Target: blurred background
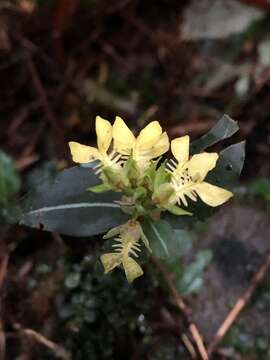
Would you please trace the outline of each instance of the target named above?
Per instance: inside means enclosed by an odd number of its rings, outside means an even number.
[[[67,143],[72,140],[88,144],[95,144],[94,122],[97,114],[111,121],[119,114],[136,131],[154,119],[158,119],[171,138],[188,134],[194,139],[208,131],[224,113],[239,121],[240,130],[232,140],[227,140],[221,146],[247,139],[246,160],[240,184],[235,190],[236,198],[212,217],[208,224],[200,225],[192,250],[179,265],[178,286],[193,310],[193,315],[206,341],[210,341],[222,321],[238,297],[248,286],[252,277],[264,260],[270,247],[270,164],[269,160],[270,150],[270,0],[158,0],[154,1],[128,0],[107,1],[103,0],[0,0],[0,203],[3,211],[14,201],[50,174],[72,165]],[[146,265],[146,275],[129,286],[120,271],[104,277],[97,261],[99,239],[76,239],[10,225],[0,220],[0,358],[21,360],[67,358],[63,348],[71,354],[71,359],[146,359],[154,360],[191,359],[181,339],[184,324],[159,276],[150,264]],[[250,302],[224,339],[214,358],[220,359],[270,359],[270,274],[266,275]],[[53,349],[23,330],[31,328],[62,347]]]

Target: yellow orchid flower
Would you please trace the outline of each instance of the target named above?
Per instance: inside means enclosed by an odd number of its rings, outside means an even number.
[[[82,164],[92,162],[98,159],[103,166],[117,167],[117,163],[121,156],[114,151],[108,153],[112,140],[112,126],[109,121],[97,116],[95,125],[97,137],[97,148],[90,146],[83,145],[77,142],[71,141],[69,145],[72,156],[74,162]]]
[[[174,139],[171,143],[171,150],[173,155],[177,161],[171,160],[167,165],[168,170],[172,175],[171,181],[175,191],[177,200],[179,205],[182,203],[187,206],[187,202],[186,197],[190,198],[191,200],[196,201],[198,195],[202,201],[211,206],[214,207],[221,205],[234,195],[229,191],[220,187],[213,185],[204,181],[209,171],[215,168],[218,157],[218,153],[208,153],[204,152],[199,154],[194,155],[189,159],[189,151],[190,139],[188,135]]]
[[[120,233],[119,237],[115,238],[116,244],[112,245],[114,246],[116,252],[112,253],[103,254],[100,258],[104,268],[105,274],[111,271],[116,267],[122,264],[128,281],[131,283],[138,277],[143,276],[143,271],[141,267],[131,256],[137,258],[138,256],[137,252],[141,251],[139,242],[142,236],[144,236],[139,222],[135,221],[129,221],[129,222],[115,229],[107,234],[104,238],[112,237],[115,233]],[[148,242],[145,244],[149,246]]]
[[[148,164],[150,160],[158,157],[168,151],[169,147],[169,140],[166,132],[162,132],[162,129],[158,121],[153,121],[146,126],[139,134],[137,138],[136,138],[131,131],[120,117],[116,117],[116,119],[113,125],[113,129],[114,149],[119,153],[125,156],[132,154],[133,158],[138,164],[139,168],[144,169]]]

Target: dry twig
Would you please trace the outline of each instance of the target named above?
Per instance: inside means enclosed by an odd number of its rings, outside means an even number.
[[[270,254],[268,254],[266,260],[259,270],[256,273],[252,279],[250,284],[246,291],[242,294],[235,304],[234,306],[225,319],[223,323],[222,323],[208,347],[208,354],[211,355],[216,349],[219,344],[227,333],[230,328],[239,315],[242,310],[250,299],[259,283],[262,281],[266,273],[270,266]]]
[[[196,325],[191,317],[191,310],[185,303],[175,286],[170,275],[162,264],[156,259],[152,257],[152,260],[163,277],[168,287],[170,292],[174,299],[178,307],[182,313],[188,325],[188,328],[196,347],[201,360],[209,360],[208,354],[203,342],[202,337]]]
[[[70,360],[70,354],[61,346],[46,338],[46,337],[39,333],[31,329],[24,329],[18,324],[14,327],[18,330],[21,336],[25,335],[35,341],[43,345],[49,349],[58,357],[64,360]]]
[[[195,349],[193,345],[187,335],[183,333],[181,336],[181,338],[192,359],[197,359],[197,354]]]
[[[57,120],[49,104],[46,92],[40,79],[38,72],[34,63],[30,56],[29,55],[26,59],[27,66],[32,79],[33,84],[36,91],[39,97],[40,102],[44,109],[45,115],[46,113],[46,118],[53,128],[58,131],[60,130]]]

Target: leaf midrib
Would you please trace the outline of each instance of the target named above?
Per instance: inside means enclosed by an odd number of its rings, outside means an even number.
[[[98,207],[121,208],[120,207],[118,204],[110,203],[103,202],[105,203],[103,203],[99,202],[96,202],[92,203],[79,203],[65,204],[53,206],[50,206],[37,209],[27,212],[27,215],[43,212],[48,212],[56,210],[66,210],[79,208]]]

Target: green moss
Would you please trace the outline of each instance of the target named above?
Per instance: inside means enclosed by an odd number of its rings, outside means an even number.
[[[59,316],[61,319],[61,325],[59,330],[60,340],[63,344],[72,354],[72,358],[79,360],[82,359],[112,359],[117,349],[128,345],[130,333],[143,337],[140,320],[143,314],[147,309],[148,305],[140,300],[143,295],[133,287],[128,284],[120,271],[112,276],[108,275],[104,276],[100,263],[93,257],[89,255],[84,257],[80,263],[75,262],[71,259],[65,262],[65,277],[61,286],[61,293],[65,300],[59,309]],[[123,341],[120,339],[125,339],[123,344],[118,345]]]

